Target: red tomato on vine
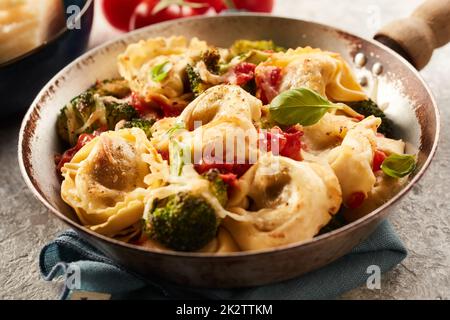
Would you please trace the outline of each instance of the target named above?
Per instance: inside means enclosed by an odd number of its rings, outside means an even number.
[[[227,9],[231,9],[244,10],[258,12],[271,12],[274,4],[274,0],[103,0],[102,5],[105,16],[111,25],[123,31],[128,31],[156,23],[186,17],[190,17],[205,14],[209,11],[214,11],[219,13]]]

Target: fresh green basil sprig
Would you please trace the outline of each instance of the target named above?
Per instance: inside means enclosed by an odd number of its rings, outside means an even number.
[[[387,175],[394,178],[402,178],[406,176],[412,172],[416,167],[416,157],[413,155],[408,155],[392,154],[384,160],[381,166],[382,171]]]
[[[155,66],[151,69],[151,76],[152,80],[156,82],[160,82],[164,80],[168,75],[173,66],[169,61],[166,61],[162,63]]]
[[[271,118],[278,123],[282,125],[292,125],[299,124],[305,126],[310,126],[316,123],[324,116],[327,111],[334,108],[341,109],[342,105],[331,102],[314,91],[303,86],[302,88],[294,89],[283,92],[273,99],[269,107]]]

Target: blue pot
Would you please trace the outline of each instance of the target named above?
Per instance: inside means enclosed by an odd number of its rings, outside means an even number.
[[[0,65],[0,116],[3,118],[21,113],[27,109],[37,94],[48,81],[60,70],[70,62],[84,52],[87,47],[92,26],[94,9],[94,0],[65,0],[64,5],[67,19],[75,13],[68,8],[73,5],[78,6],[81,10],[75,21],[81,28],[68,28],[66,27],[46,43],[12,60]]]

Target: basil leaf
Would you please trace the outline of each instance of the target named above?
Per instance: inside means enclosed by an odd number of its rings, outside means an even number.
[[[416,165],[416,159],[414,155],[406,155],[392,154],[384,160],[381,166],[382,171],[387,175],[394,178],[401,178],[406,176],[411,173],[415,169]]]
[[[173,64],[168,61],[164,62],[155,66],[151,69],[151,76],[152,80],[156,82],[160,82],[164,80],[168,75],[168,74],[172,68]]]
[[[333,108],[340,108],[339,104],[334,104],[314,91],[303,86],[302,88],[289,90],[278,95],[271,103],[269,108],[272,119],[278,123],[284,125],[289,125],[300,124],[304,126],[309,126],[318,122],[325,114],[329,110]]]

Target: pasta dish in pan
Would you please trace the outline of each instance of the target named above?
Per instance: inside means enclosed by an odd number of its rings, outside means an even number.
[[[265,249],[308,240],[318,235],[340,227],[350,220],[349,216],[362,216],[389,200],[402,185],[415,167],[415,156],[406,154],[403,140],[393,138],[393,124],[375,102],[370,100],[358,82],[350,67],[339,54],[308,47],[285,49],[269,41],[238,40],[229,48],[218,48],[198,39],[175,36],[168,38],[154,38],[131,44],[118,58],[119,78],[100,81],[65,105],[58,118],[57,129],[60,137],[70,148],[56,159],[58,171],[62,174],[61,197],[75,211],[81,224],[100,234],[147,247],[164,250],[210,252],[230,252]]]

